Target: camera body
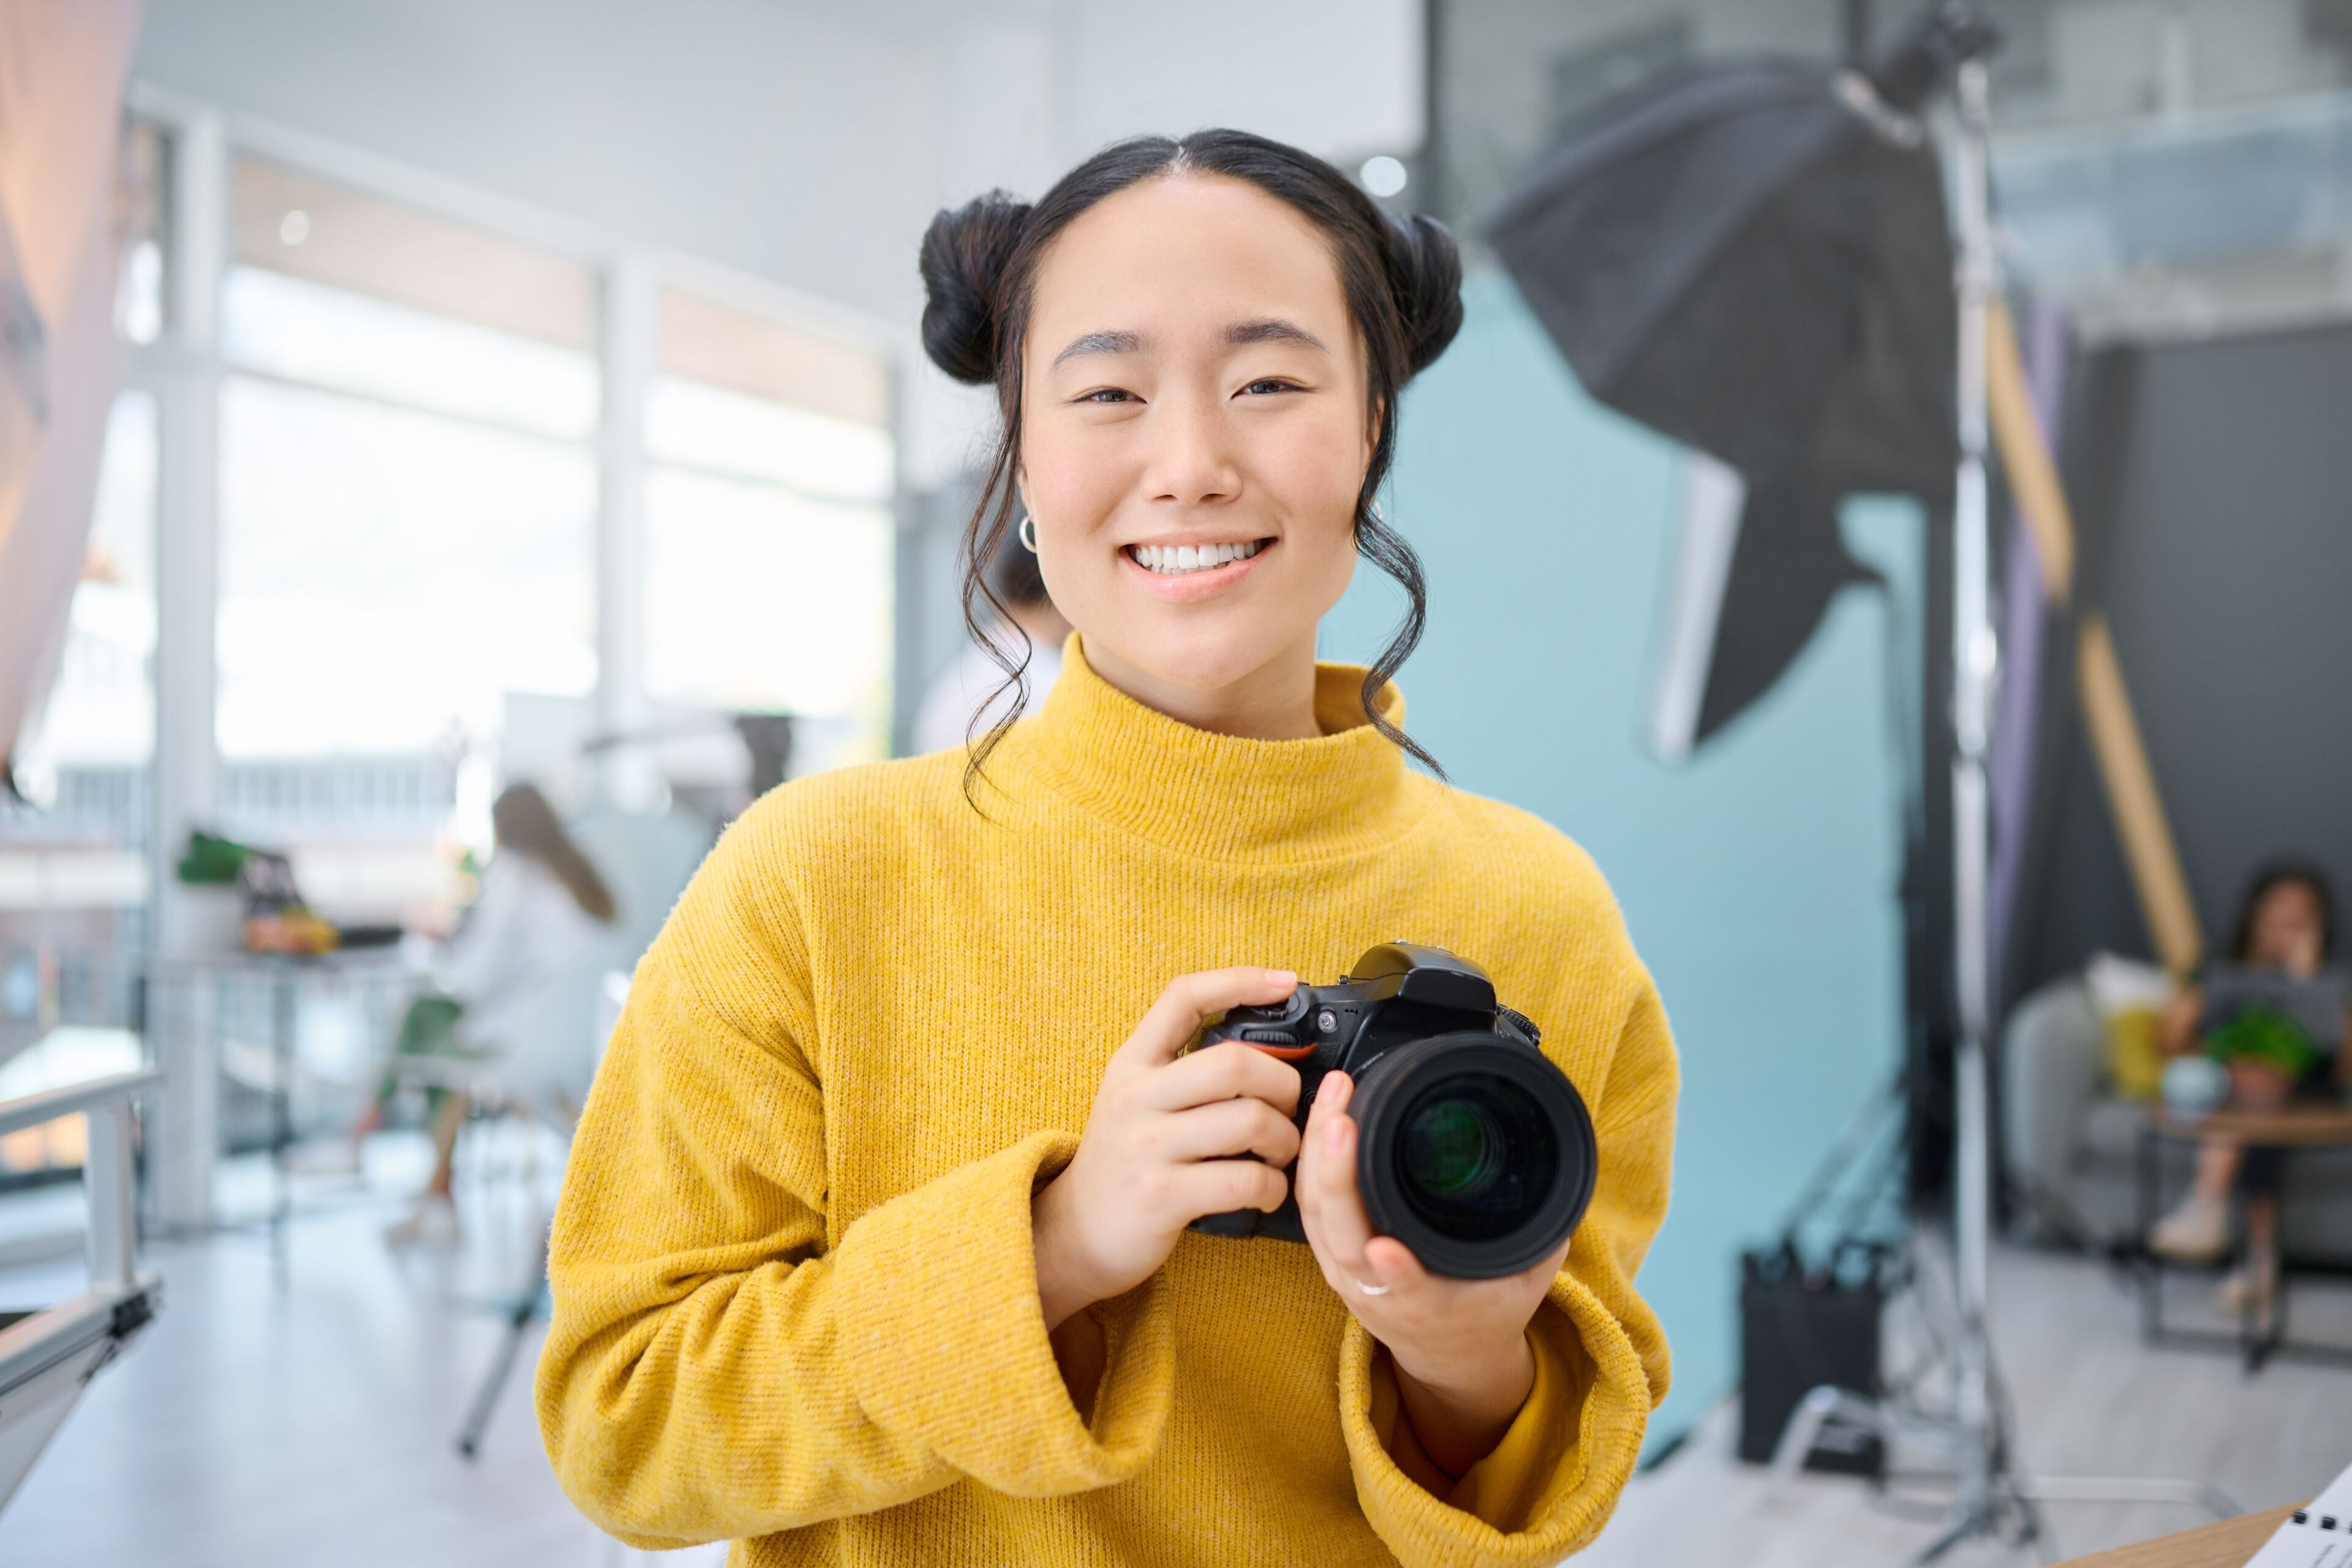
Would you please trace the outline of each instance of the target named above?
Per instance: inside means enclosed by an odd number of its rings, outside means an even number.
[[[1349,1113],[1359,1122],[1358,1183],[1374,1230],[1404,1242],[1432,1272],[1457,1278],[1492,1278],[1519,1272],[1548,1255],[1570,1234],[1591,1201],[1598,1155],[1589,1112],[1570,1079],[1542,1053],[1537,1026],[1500,1003],[1485,970],[1440,948],[1396,941],[1370,949],[1336,984],[1301,985],[1280,1005],[1234,1008],[1203,1030],[1195,1050],[1233,1039],[1293,1063],[1303,1079],[1297,1120],[1302,1129],[1324,1076],[1346,1070],[1357,1084]],[[1216,1235],[1305,1241],[1295,1192],[1272,1214],[1248,1210],[1202,1216],[1192,1228]]]

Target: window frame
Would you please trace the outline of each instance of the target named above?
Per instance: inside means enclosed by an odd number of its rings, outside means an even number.
[[[645,686],[646,518],[646,403],[658,368],[659,299],[673,289],[877,358],[886,381],[886,429],[895,450],[892,492],[884,504],[902,528],[908,486],[903,386],[910,343],[882,317],[718,263],[636,243],[584,223],[448,177],[134,80],[127,112],[162,131],[167,153],[163,329],[153,342],[131,345],[125,382],[156,396],[160,426],[153,891],[158,904],[177,903],[164,848],[218,814],[220,755],[214,727],[217,682],[219,400],[225,377],[249,373],[225,363],[219,341],[220,290],[233,261],[233,174],[236,158],[248,155],[514,241],[586,268],[595,279],[599,414],[590,444],[595,457],[595,708],[600,727],[616,731],[643,721],[650,707]],[[658,785],[619,748],[611,753],[598,785],[614,805],[645,805]],[[155,948],[172,952],[188,923],[163,909]]]

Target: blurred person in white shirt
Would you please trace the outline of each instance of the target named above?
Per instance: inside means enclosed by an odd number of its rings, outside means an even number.
[[[383,1101],[404,1076],[421,1078],[433,1087],[436,1165],[414,1213],[386,1232],[394,1245],[448,1246],[458,1238],[452,1190],[454,1148],[473,1095],[487,1094],[547,1112],[561,1124],[576,1115],[595,1065],[593,973],[602,969],[616,910],[613,894],[536,787],[520,783],[501,794],[491,809],[496,848],[481,875],[478,897],[434,973],[439,994],[420,999],[404,1023],[395,1063],[386,1072],[386,1091],[361,1126],[363,1132],[380,1118]]]
[[[986,571],[989,587],[1005,609],[1008,620],[989,628],[997,646],[1018,666],[1024,653],[1024,635],[1028,643],[1027,703],[1017,710],[1018,689],[1008,689],[1005,669],[981,646],[970,642],[931,685],[918,710],[911,738],[913,752],[921,754],[964,746],[969,737],[982,734],[1010,710],[1012,718],[1034,709],[1060,674],[1063,645],[1072,627],[1049,596],[1034,552],[1015,542],[1000,551]]]

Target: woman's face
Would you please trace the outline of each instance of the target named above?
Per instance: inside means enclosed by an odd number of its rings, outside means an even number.
[[[1217,693],[1292,655],[1310,666],[1316,625],[1348,586],[1355,560],[1353,509],[1371,453],[1363,355],[1328,241],[1288,205],[1238,179],[1191,175],[1147,180],[1096,204],[1058,236],[1039,265],[1024,349],[1020,489],[1034,523],[1041,568],[1055,602],[1085,637],[1090,657],[1186,692]]]
[[[2306,974],[2317,967],[2324,946],[2324,913],[2315,889],[2301,880],[2284,880],[2265,890],[2254,910],[2251,943],[2254,963],[2284,968],[2296,974]]]

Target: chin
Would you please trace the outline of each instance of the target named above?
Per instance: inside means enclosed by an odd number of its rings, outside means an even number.
[[[1167,619],[1164,606],[1151,605],[1160,615],[1139,615],[1128,619],[1117,637],[1101,639],[1109,651],[1158,681],[1175,688],[1202,693],[1220,691],[1249,678],[1311,627],[1235,626],[1226,623],[1238,617],[1197,617],[1192,625],[1170,626],[1150,624]]]

